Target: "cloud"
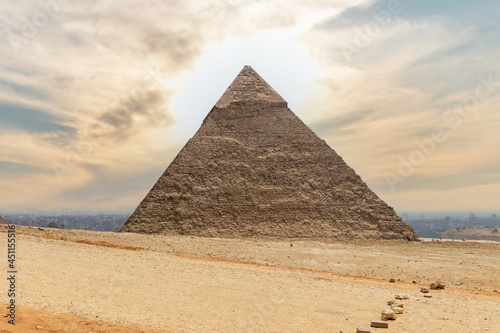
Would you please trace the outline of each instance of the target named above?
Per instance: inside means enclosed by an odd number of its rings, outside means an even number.
[[[319,24],[306,34],[302,40],[315,50],[314,57],[323,64],[324,74],[320,88],[324,96],[311,123],[344,158],[382,197],[393,197],[384,175],[387,171],[397,173],[401,158],[409,159],[411,154],[419,148],[417,142],[429,139],[438,128],[447,134],[445,142],[437,144],[435,152],[425,158],[424,164],[416,166],[414,173],[397,186],[396,194],[432,191],[436,198],[441,191],[451,198],[457,193],[457,204],[467,206],[462,189],[483,185],[500,183],[497,160],[491,153],[494,146],[500,145],[500,137],[494,134],[492,127],[500,125],[500,118],[496,112],[500,101],[500,66],[492,59],[500,51],[498,45],[490,41],[499,35],[492,27],[498,25],[491,14],[498,5],[484,2],[482,7],[468,2],[417,2],[401,1],[402,9],[397,15],[391,15],[389,24],[380,24],[376,13],[388,12],[388,1],[378,1],[367,7],[353,7]],[[452,128],[455,124],[446,120],[445,113],[460,106],[471,97],[488,77],[495,82],[494,92],[464,117],[457,128]],[[436,209],[441,202],[437,200],[433,205],[426,202],[428,209]],[[350,57],[346,57],[345,46],[351,46],[347,53]],[[408,194],[408,198],[416,196]]]
[[[374,110],[366,110],[362,109],[347,113],[340,114],[331,118],[316,122],[309,125],[315,132],[315,133],[321,137],[325,135],[330,131],[337,135],[342,131],[346,135],[353,135],[357,133],[362,130],[362,124],[373,120]]]
[[[253,55],[252,47],[267,37],[267,71],[285,66],[287,76],[302,75],[300,69],[283,65],[295,62],[272,56],[287,43],[272,43],[273,39],[298,44],[288,48],[287,58],[299,57],[292,51],[301,49],[315,66],[308,69],[315,82],[293,90],[293,95],[303,95],[301,104],[294,110],[379,192],[404,206],[389,190],[383,173],[397,170],[400,155],[406,158],[417,148],[415,141],[430,138],[437,127],[447,131],[448,137],[398,190],[410,201],[419,190],[435,194],[475,187],[474,191],[499,182],[492,153],[500,144],[496,130],[500,124],[498,92],[484,101],[471,116],[463,119],[461,127],[455,130],[442,116],[474,93],[482,77],[500,81],[500,67],[496,58],[500,50],[497,41],[500,33],[496,14],[499,5],[489,1],[401,1],[401,10],[391,15],[389,23],[383,25],[379,14],[389,10],[389,2],[368,0],[316,1],[193,1],[127,0],[117,3],[86,0],[75,3],[60,1],[52,14],[48,13],[35,1],[0,4],[0,37],[3,47],[0,56],[0,158],[5,171],[2,180],[9,196],[2,194],[0,201],[4,207],[47,206],[58,207],[59,203],[81,207],[136,205],[154,181],[153,175],[165,167],[191,135],[191,125],[202,121],[194,116],[194,104],[176,105],[172,103],[203,63],[204,56],[228,45],[245,45],[249,50],[241,50],[241,60]],[[211,74],[195,85],[198,89],[191,99],[214,100],[212,87],[220,85],[223,75]],[[33,36],[26,36],[26,29],[36,15],[46,12],[47,23],[35,25]],[[54,169],[54,164],[66,171],[61,182]],[[456,197],[464,201],[463,191]]]
[[[105,169],[99,167],[86,164],[84,168],[90,171],[97,176],[91,181],[80,187],[67,190],[61,193],[58,199],[61,204],[75,202],[84,202],[87,204],[97,205],[104,209],[108,205],[112,205],[117,197],[140,193],[141,196],[145,196],[152,186],[158,179],[164,171],[165,166],[157,166],[153,169],[148,168],[132,174],[119,174],[119,176],[111,174]],[[123,181],[126,177],[127,181]]]
[[[22,174],[35,173],[44,172],[47,171],[41,168],[38,168],[31,165],[20,163],[15,163],[7,161],[0,161],[0,173],[3,173],[7,175]]]
[[[136,92],[122,101],[114,108],[101,114],[98,119],[103,125],[106,136],[111,136],[118,140],[123,140],[133,135],[134,131],[144,130],[144,128],[156,126],[162,126],[165,128],[173,123],[173,119],[166,111],[165,107],[168,101],[166,100],[167,96],[164,92],[144,90],[137,90]],[[137,128],[138,123],[142,123],[142,128]]]
[[[64,120],[46,111],[21,106],[5,104],[0,102],[0,129],[5,130],[17,130],[21,129],[31,132],[53,132],[57,134],[63,134],[69,136],[73,136],[76,134],[75,128],[63,125]]]

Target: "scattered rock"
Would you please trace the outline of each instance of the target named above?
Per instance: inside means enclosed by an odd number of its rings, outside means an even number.
[[[445,289],[446,284],[444,284],[446,283],[442,281],[438,281],[436,282],[437,288],[438,289]]]
[[[437,284],[435,283],[431,283],[430,288],[432,290],[436,290],[437,288]]]
[[[430,290],[429,287],[422,287],[421,290],[422,293],[429,293]]]
[[[432,295],[430,294],[424,294],[424,297],[427,298],[432,298]]]
[[[392,310],[397,314],[402,314],[404,313],[404,309],[400,307],[393,307]]]
[[[382,315],[382,319],[385,320],[395,320],[396,318],[396,313],[392,310],[383,310]]]
[[[394,277],[393,279],[392,277],[389,281],[390,283],[394,283],[395,281]]]
[[[36,328],[37,330],[42,329],[44,328],[41,326],[36,326]]]
[[[377,321],[373,320],[372,322],[371,320],[371,327],[380,328],[388,328],[388,324],[389,325],[387,321]]]
[[[395,298],[400,300],[405,299],[409,299],[409,295],[405,294],[397,294],[395,297]]]
[[[357,328],[357,329],[356,333],[371,333],[371,330],[366,328]]]
[[[387,302],[388,305],[392,307],[399,307],[403,308],[404,306],[404,304],[400,302],[393,300],[391,300]]]

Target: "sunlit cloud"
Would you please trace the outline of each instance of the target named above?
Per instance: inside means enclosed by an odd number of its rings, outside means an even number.
[[[444,199],[452,201],[458,208],[496,209],[492,200],[467,200],[467,189],[479,197],[491,195],[500,188],[498,149],[500,138],[496,133],[500,120],[500,67],[497,62],[499,29],[495,14],[499,6],[491,2],[371,1],[255,1],[237,0],[189,1],[129,0],[116,4],[93,1],[72,2],[60,0],[48,0],[40,4],[35,1],[0,4],[0,177],[3,189],[0,193],[0,210],[64,208],[111,210],[120,207],[134,208],[200,125],[205,116],[244,65],[252,65],[288,102],[293,111],[334,148],[382,198],[398,209],[417,210],[453,209],[453,204],[440,206]],[[388,172],[397,175],[402,159],[409,160],[422,142],[432,138],[437,128],[447,135],[411,174],[391,188],[386,178]],[[484,80],[491,82],[480,91],[494,90],[468,113],[460,113],[460,107],[473,96]]]

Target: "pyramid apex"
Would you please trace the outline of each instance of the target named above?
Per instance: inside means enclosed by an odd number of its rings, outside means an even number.
[[[235,79],[215,105],[219,109],[227,107],[233,103],[255,103],[264,102],[274,105],[287,106],[287,102],[249,65],[245,65]]]

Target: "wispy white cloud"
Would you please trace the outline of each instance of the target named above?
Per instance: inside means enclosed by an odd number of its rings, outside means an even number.
[[[456,11],[451,3],[447,5],[448,12],[436,4],[401,1],[400,13],[390,16],[390,23],[377,25],[378,19],[376,13],[387,12],[388,2],[380,1],[366,9],[355,8],[319,25],[303,38],[316,50],[316,56],[326,69],[321,88],[325,97],[312,119],[313,127],[321,131],[327,139],[383,197],[405,209],[440,209],[442,200],[452,200],[457,207],[466,207],[469,203],[459,190],[487,184],[500,190],[500,171],[498,158],[490,153],[500,144],[500,137],[494,134],[493,127],[500,125],[500,118],[496,112],[500,101],[500,67],[492,58],[500,51],[497,44],[485,44],[497,33],[491,30],[491,21],[481,22],[479,12],[486,18],[496,5],[481,7],[460,1],[463,11]],[[384,176],[388,171],[397,174],[402,159],[409,160],[415,150],[420,150],[418,143],[429,139],[438,128],[447,133],[444,142],[436,143],[433,151],[421,164],[413,165],[413,173],[391,189]],[[464,101],[474,97],[478,88],[485,94],[488,90],[481,83],[491,77],[494,91],[463,117],[456,114],[445,116],[448,111],[464,105]],[[422,189],[433,193],[434,203],[415,200],[417,191]],[[412,202],[403,203],[400,197],[404,192],[406,197],[413,197]],[[470,209],[479,206],[471,199]],[[468,11],[476,11],[475,15],[467,15]]]
[[[294,110],[355,168],[368,183],[398,208],[411,206],[412,202],[402,202],[402,197],[412,201],[419,208],[437,209],[439,205],[413,201],[424,191],[435,198],[456,195],[464,201],[463,189],[472,188],[479,194],[481,186],[500,187],[500,179],[492,153],[500,144],[498,135],[500,94],[492,94],[456,129],[442,117],[444,113],[474,93],[481,77],[500,81],[500,67],[497,60],[498,23],[490,17],[498,5],[486,1],[479,6],[464,2],[401,1],[387,24],[382,24],[386,12],[391,13],[390,1],[264,1],[234,0],[190,1],[128,0],[116,4],[88,0],[76,3],[62,0],[47,0],[42,7],[37,1],[0,4],[0,104],[41,111],[56,126],[73,130],[40,132],[0,125],[0,176],[7,191],[0,192],[1,209],[26,206],[99,208],[136,205],[189,137],[193,126],[212,105],[207,105],[195,115],[191,108],[195,106],[178,98],[188,81],[197,75],[207,54],[219,54],[231,45],[256,46],[280,57],[269,57],[267,71],[289,66],[286,75],[307,78],[307,85],[290,87],[290,79],[269,79],[278,91],[282,90],[294,100]],[[436,127],[448,130],[447,139],[392,194],[384,176],[385,172],[397,172],[400,155],[406,158],[417,148],[415,141],[431,137]],[[293,57],[316,64],[305,69],[294,68]],[[213,88],[198,92],[200,100],[212,100]],[[200,82],[191,86],[215,85],[200,74]],[[262,60],[260,52],[247,52],[247,57],[234,53],[246,61],[249,55]],[[346,45],[354,46],[350,51],[346,59]],[[230,82],[215,83],[226,87]]]
[[[301,33],[325,18],[364,1],[348,4],[344,1],[289,2],[281,1],[166,1],[149,0],[141,2],[130,0],[115,4],[87,0],[77,3],[61,0],[47,0],[43,2],[3,3],[0,7],[0,36],[2,47],[0,74],[0,103],[17,106],[6,111],[17,112],[27,125],[27,110],[40,110],[46,119],[55,119],[53,126],[73,129],[63,137],[56,130],[40,133],[25,127],[3,126],[1,130],[0,162],[4,190],[1,194],[2,209],[8,209],[35,206],[47,208],[65,206],[102,209],[136,204],[171,160],[191,133],[182,132],[183,125],[178,123],[180,110],[173,110],[171,104],[180,84],[196,67],[199,60],[209,50],[228,39],[257,40],[273,31]]]

